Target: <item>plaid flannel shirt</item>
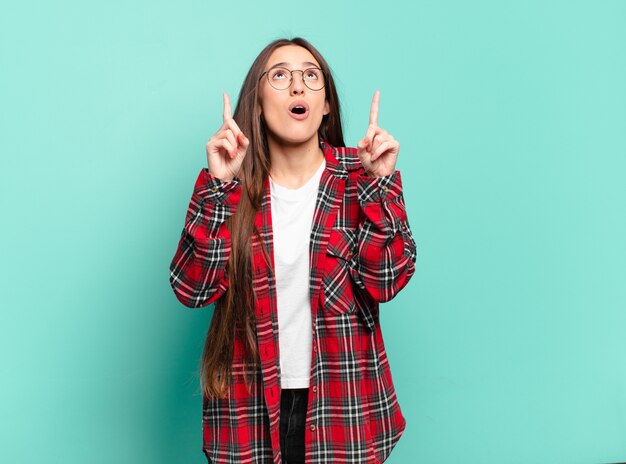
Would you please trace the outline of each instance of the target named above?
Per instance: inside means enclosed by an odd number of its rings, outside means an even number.
[[[414,272],[416,248],[407,220],[399,170],[386,177],[366,177],[355,148],[333,147],[322,141],[326,165],[320,181],[310,240],[310,298],[312,314],[312,358],[305,438],[306,463],[381,463],[387,458],[404,431],[406,423],[397,400],[379,323],[379,302],[388,301],[405,286]],[[261,359],[260,369],[252,370],[255,381],[250,394],[244,386],[243,342],[235,337],[232,381],[228,399],[203,400],[203,451],[211,463],[280,463],[279,420],[281,394],[276,289],[275,277],[266,264],[259,241],[263,242],[273,260],[270,188],[267,180],[263,200],[254,222],[261,236],[252,239],[253,279],[257,303],[255,309],[258,345]],[[226,183],[214,177],[205,167],[198,176],[177,250],[170,266],[170,281],[177,298],[187,307],[204,307],[220,298],[229,289],[225,267],[230,254],[230,236],[224,222],[235,210],[241,194],[241,181],[236,178]]]

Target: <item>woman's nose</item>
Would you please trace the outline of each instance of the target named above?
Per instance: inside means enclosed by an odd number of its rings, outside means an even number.
[[[292,76],[291,91],[292,94],[302,93],[304,90],[303,73],[301,72],[292,72]]]

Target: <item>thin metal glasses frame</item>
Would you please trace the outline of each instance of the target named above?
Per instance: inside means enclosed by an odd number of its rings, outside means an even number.
[[[313,91],[317,91],[321,90],[325,87],[326,81],[326,76],[324,72],[321,68],[315,67],[310,67],[306,69],[302,70],[290,70],[287,68],[281,66],[279,67],[273,67],[266,71],[261,74],[259,78],[259,82],[263,77],[263,76],[267,76],[267,80],[270,85],[273,88],[277,90],[286,90],[292,85],[293,81],[293,72],[301,72],[302,80],[306,87]],[[269,78],[269,72],[275,69],[279,69],[284,70],[289,72],[290,79],[288,85],[283,89],[277,89],[271,82]],[[312,69],[319,70],[322,74],[324,81],[322,86],[318,89],[314,89],[309,86],[306,81],[303,77],[305,72]]]

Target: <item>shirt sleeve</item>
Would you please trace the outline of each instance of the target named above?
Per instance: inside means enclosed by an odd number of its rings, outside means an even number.
[[[408,221],[403,196],[400,172],[396,171],[388,176],[372,177],[362,174],[357,177],[357,195],[361,211],[359,225],[357,230],[358,246],[358,254],[353,271],[353,279],[359,287],[366,290],[375,301],[382,302],[389,301],[406,285],[415,271],[416,247]]]
[[[184,227],[174,256],[170,266],[170,283],[176,296],[180,302],[189,307],[201,307],[209,305],[220,297],[226,290],[228,286],[226,267],[231,251],[231,236],[224,222],[235,212],[241,193],[241,182],[238,178],[225,182],[215,177],[205,168],[199,173],[187,211]]]

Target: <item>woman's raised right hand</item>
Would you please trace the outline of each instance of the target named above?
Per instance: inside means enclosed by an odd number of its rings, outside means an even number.
[[[223,181],[229,181],[236,177],[239,171],[249,145],[249,141],[240,129],[232,117],[231,103],[228,94],[224,93],[224,100],[223,123],[219,130],[210,138],[206,145],[208,169],[211,174]]]

